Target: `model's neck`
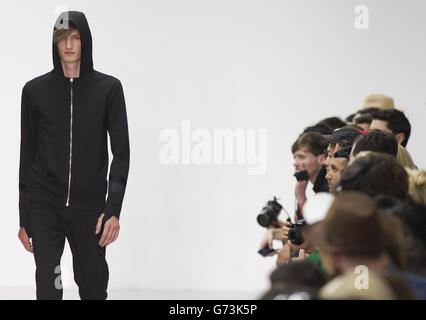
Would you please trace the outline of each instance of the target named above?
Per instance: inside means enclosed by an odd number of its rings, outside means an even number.
[[[64,76],[68,78],[78,78],[80,75],[80,61],[76,62],[68,63],[63,62],[65,61],[61,61],[63,72],[64,70]]]

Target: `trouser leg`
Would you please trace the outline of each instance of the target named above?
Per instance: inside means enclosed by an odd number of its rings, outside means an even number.
[[[107,288],[109,277],[109,272],[106,260],[106,247],[99,246],[100,234],[96,235],[95,232],[97,221],[101,213],[96,210],[69,210],[65,209],[63,212],[63,226],[72,252],[73,258],[74,279],[79,288],[79,293],[82,300],[94,299],[99,300],[103,300],[107,298]]]
[[[30,202],[30,209],[31,207],[29,218],[33,232],[32,237],[32,242],[36,267],[35,277],[36,279],[36,294],[37,300],[62,300],[63,293],[60,270],[60,261],[63,253],[65,242],[65,237],[60,220],[54,209],[42,203]]]

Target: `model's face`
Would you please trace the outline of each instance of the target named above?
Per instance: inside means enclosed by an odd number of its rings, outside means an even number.
[[[347,161],[345,158],[328,158],[327,162],[326,163],[326,167],[327,173],[325,177],[326,178],[328,182],[329,190],[333,190],[332,189],[334,185],[338,180],[340,176],[341,171],[345,168]]]
[[[293,164],[296,172],[300,171],[307,170],[309,178],[314,177],[318,173],[322,166],[324,161],[324,154],[315,157],[312,153],[307,150],[307,147],[303,147],[298,150],[293,154],[294,160]]]
[[[370,126],[369,130],[377,129],[385,132],[392,133],[394,133],[389,129],[388,129],[387,125],[387,121],[378,119],[373,119],[373,120]]]
[[[69,36],[59,41],[57,44],[58,49],[61,60],[65,63],[74,63],[80,61],[81,57],[81,44],[80,35],[78,30],[74,30]]]

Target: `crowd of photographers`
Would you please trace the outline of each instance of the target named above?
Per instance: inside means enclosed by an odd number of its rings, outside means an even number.
[[[395,107],[392,98],[382,95],[373,95],[366,98],[361,109],[343,121],[337,117],[327,118],[304,130],[292,146],[296,183],[295,188],[296,214],[289,214],[276,199],[269,201],[257,218],[259,224],[267,229],[258,252],[263,256],[276,258],[277,269],[270,275],[271,287],[261,298],[266,299],[410,299],[426,299],[426,172],[416,166],[407,149],[412,126],[403,111]],[[313,186],[314,196],[307,198],[306,191],[309,184]],[[276,241],[281,245],[275,249]]]

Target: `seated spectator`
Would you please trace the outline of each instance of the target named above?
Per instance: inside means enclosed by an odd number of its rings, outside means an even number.
[[[323,264],[330,276],[341,274],[348,270],[353,272],[353,267],[360,265],[366,265],[371,270],[382,268],[391,262],[387,250],[392,247],[401,245],[402,231],[398,230],[398,225],[384,214],[370,197],[363,193],[355,191],[344,191],[336,196],[328,211],[324,220],[306,227],[306,231],[308,242],[319,247]]]
[[[372,108],[367,108],[358,110],[356,114],[354,115],[353,120],[351,123],[354,124],[359,125],[359,123],[363,123],[364,121],[368,123],[368,127],[369,127],[371,123],[373,118],[373,114],[374,114],[382,109],[380,109],[371,107]],[[371,118],[371,122],[370,120]]]
[[[417,169],[417,167],[414,163],[411,156],[407,150],[400,144],[398,144],[397,160],[403,167],[411,169]]]
[[[384,211],[378,207],[374,200],[364,193],[355,191],[344,191],[337,195],[330,207],[324,220],[318,223],[306,227],[307,241],[320,249],[322,263],[331,278],[350,273],[354,273],[358,267],[362,266],[367,275],[371,272],[392,272],[399,276],[401,272],[394,264],[390,253],[397,251],[402,252],[402,244],[403,236],[400,222],[396,218],[386,215]],[[408,278],[400,276],[408,281],[410,286],[422,299],[423,291],[426,287],[426,280],[422,278]]]
[[[335,144],[334,153],[336,152],[343,147],[352,146],[357,137],[361,135],[359,131],[352,128],[351,128],[343,127],[345,128],[338,129],[333,132],[331,136],[331,143]]]
[[[389,155],[381,153],[370,153],[364,156],[359,155],[351,161],[349,165],[341,172],[339,181],[336,184],[335,191],[344,191],[351,190],[364,192],[373,197],[382,194],[392,196],[405,201],[408,197],[408,177],[404,168],[397,162],[395,158]]]
[[[381,196],[375,199],[379,206],[380,206],[390,214],[400,219],[404,228],[404,239],[403,248],[406,260],[404,269],[409,272],[426,277],[426,235],[424,231],[426,230],[426,206],[415,202],[403,202],[396,199],[389,200]]]
[[[358,110],[356,114],[355,115],[354,121],[357,119],[355,118],[366,114],[372,115],[376,113],[377,112],[381,112],[379,111],[383,109],[381,109],[373,107],[368,107],[370,108],[365,108]]]
[[[324,165],[325,157],[324,152],[327,148],[328,142],[322,135],[314,132],[309,132],[304,134],[303,134],[296,140],[292,146],[292,152],[293,154],[295,171],[298,172],[306,170],[308,175],[309,180],[313,185],[314,192],[328,191],[328,184],[326,178],[325,180],[326,170]],[[296,198],[300,207],[302,207],[306,199],[305,191],[308,183],[304,181],[298,181],[296,185]]]
[[[351,124],[356,124],[356,118],[366,113],[372,114],[378,110],[392,109],[396,108],[395,107],[393,99],[391,97],[384,95],[375,94],[366,97],[363,102],[363,104],[360,110],[346,118],[346,121]]]
[[[395,157],[397,156],[398,148],[398,144],[395,138],[392,134],[380,131],[381,130],[372,130],[357,137],[353,143],[352,152],[350,158],[354,158],[356,155],[362,151],[372,151],[380,153],[384,153],[389,154]]]
[[[404,113],[396,109],[392,109],[390,110],[383,110],[374,114],[373,115],[373,120],[370,126],[370,130],[376,129],[394,134],[398,143],[405,147],[406,147],[410,136],[411,130],[411,125]]]
[[[426,205],[426,172],[423,170],[416,170],[405,168],[408,176],[408,192],[410,200],[422,205]],[[381,197],[375,197],[380,200],[380,206],[382,207],[389,208],[397,204],[397,199],[385,196]]]
[[[359,274],[352,272],[348,272],[335,278],[326,284],[319,292],[319,298],[323,300],[414,300],[415,296],[412,290],[403,279],[394,273],[386,272],[373,272],[368,272],[368,290],[360,289],[355,286],[359,278]]]
[[[403,229],[403,244],[402,248],[404,253],[404,270],[400,273],[401,277],[409,283],[420,299],[426,299],[426,237],[424,231],[426,228],[426,206],[410,201],[401,201],[391,197],[379,196],[375,198],[378,205],[393,216],[399,218],[402,223]]]
[[[389,96],[378,94],[374,94],[368,96],[364,99],[363,104],[361,109],[364,109],[375,108],[383,110],[390,109],[394,109],[395,107],[393,98]]]
[[[300,297],[301,294],[310,300],[315,299],[320,288],[326,284],[326,276],[317,266],[308,261],[301,261],[282,265],[275,269],[270,276],[271,288],[260,298],[263,300],[292,300],[291,296],[296,294]],[[293,296],[294,299],[297,296]]]
[[[339,128],[345,127],[346,123],[338,117],[330,117],[325,119],[324,119],[317,123],[319,124],[316,125],[325,125],[331,129],[331,131],[333,131]]]
[[[332,190],[335,184],[339,180],[341,171],[348,165],[351,149],[352,148],[350,145],[340,149],[335,153],[333,157],[328,157],[325,162],[327,173],[325,178],[326,178],[328,182],[329,190]]]
[[[408,176],[409,184],[409,194],[412,200],[420,204],[426,205],[426,172],[423,170],[415,170],[407,168],[405,168],[407,172]]]
[[[326,171],[324,164],[325,156],[324,151],[327,147],[328,141],[321,134],[314,132],[308,132],[299,136],[292,146],[292,150],[294,161],[295,172],[306,171],[308,176],[308,181],[303,180],[296,182],[295,190],[295,194],[297,202],[297,206],[296,215],[302,219],[302,214],[301,209],[306,201],[306,189],[309,180],[313,185],[313,190],[315,193],[322,192],[328,192],[328,181],[325,179]],[[260,244],[260,249],[268,245],[271,250],[273,240],[283,240],[287,237],[289,221],[279,221],[281,229],[273,227],[268,228]],[[278,251],[278,260],[285,259],[286,249],[290,251],[288,247],[283,250]]]
[[[373,119],[373,117],[370,113],[366,113],[361,115],[360,116],[355,118],[355,124],[360,127],[363,128],[364,131],[368,131],[370,130],[370,126]]]
[[[303,133],[302,134],[310,132],[315,132],[320,134],[327,138],[331,135],[332,131],[329,127],[323,124],[315,124],[317,125],[310,126],[304,129]]]

